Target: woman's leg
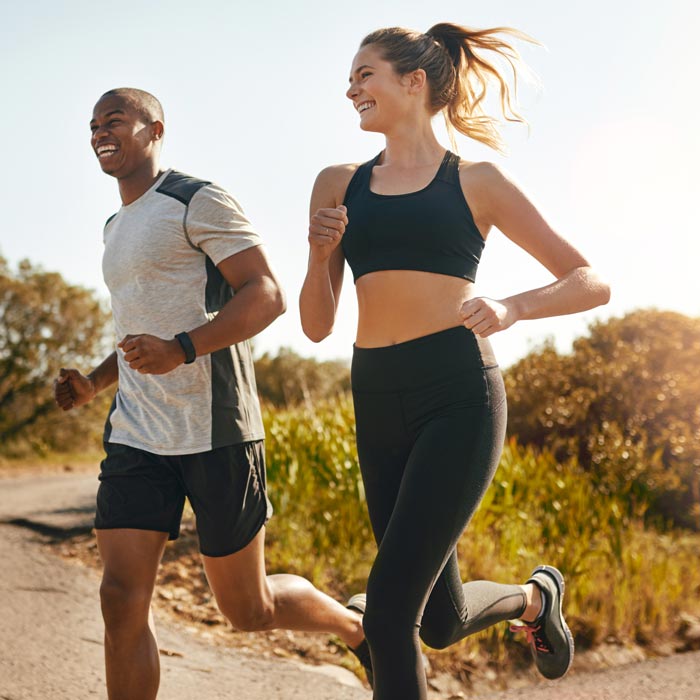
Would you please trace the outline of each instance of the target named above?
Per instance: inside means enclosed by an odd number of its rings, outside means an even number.
[[[423,422],[409,455],[385,530],[380,537],[379,551],[368,582],[367,603],[364,626],[372,654],[376,700],[425,700],[427,691],[418,638],[419,626],[428,597],[445,564],[452,555],[456,543],[490,483],[500,457],[505,419],[502,411],[494,411],[488,406],[457,406]],[[524,609],[525,597],[521,587],[487,584],[469,614],[495,621],[517,616]],[[391,492],[376,493],[374,488],[378,483],[366,477],[366,487],[369,509],[384,497],[383,517],[389,510],[387,503],[392,496]],[[448,392],[460,391],[460,387],[450,386]],[[363,466],[363,475],[372,466]],[[403,415],[416,413],[409,408]],[[429,410],[424,400],[418,403]],[[498,614],[488,612],[499,607]]]
[[[520,617],[524,612],[526,605],[526,594],[523,586],[512,584],[502,584],[489,581],[473,581],[462,584],[456,552],[454,550],[431,592],[422,617],[420,636],[424,643],[435,649],[443,649],[472,634],[499,622]]]

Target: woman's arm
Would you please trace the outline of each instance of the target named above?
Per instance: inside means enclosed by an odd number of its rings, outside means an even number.
[[[341,203],[348,183],[356,167],[343,165],[326,168],[317,177],[311,196],[309,233],[308,238],[310,248],[307,272],[301,291],[299,301],[302,327],[306,337],[318,343],[331,333],[334,325],[343,280],[344,258],[340,243],[348,221],[345,208]]]
[[[462,315],[466,327],[485,337],[508,327],[519,320],[541,318],[576,313],[607,303],[610,297],[610,287],[600,279],[580,252],[553,229],[523,192],[494,164],[480,163],[464,168],[461,174],[462,184],[480,230],[487,231],[493,225],[545,266],[558,279],[549,285],[531,290],[497,301],[482,297],[471,299],[462,306]]]

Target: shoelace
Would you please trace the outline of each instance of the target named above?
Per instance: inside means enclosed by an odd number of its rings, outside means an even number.
[[[524,632],[526,635],[527,642],[534,645],[538,653],[551,653],[551,649],[549,645],[546,641],[543,635],[539,634],[541,630],[541,625],[526,625],[511,625],[510,630],[515,633]]]

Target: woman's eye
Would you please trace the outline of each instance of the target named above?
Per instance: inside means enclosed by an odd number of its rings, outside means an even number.
[[[363,72],[365,73],[361,73],[360,76],[363,80],[364,79],[372,75],[372,74],[368,72]]]

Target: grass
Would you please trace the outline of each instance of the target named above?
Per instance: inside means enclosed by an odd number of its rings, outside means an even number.
[[[506,582],[523,582],[536,565],[547,562],[558,567],[567,578],[566,613],[579,649],[593,649],[611,640],[620,645],[642,644],[650,650],[677,634],[683,614],[700,615],[700,536],[682,531],[659,531],[644,523],[644,504],[630,504],[623,494],[606,495],[595,489],[584,469],[574,461],[559,463],[547,452],[538,452],[511,441],[505,446],[497,475],[458,546],[463,580],[485,579]],[[364,589],[376,551],[365,503],[356,452],[352,400],[346,395],[310,406],[283,410],[264,408],[269,493],[276,512],[268,527],[268,571],[298,573],[341,600]],[[529,651],[523,642],[514,642],[507,625],[496,625],[441,652],[428,652],[432,667],[465,678],[487,665],[501,672],[529,666]],[[191,585],[196,605],[204,605],[209,598],[198,562],[194,536],[177,549],[179,585]],[[92,463],[96,470],[101,454],[55,455],[32,462],[44,467]],[[14,462],[6,460],[0,467],[11,472]]]
[[[537,564],[548,562],[560,568],[567,580],[566,613],[579,648],[592,648],[606,640],[646,644],[675,635],[681,613],[700,614],[700,537],[680,532],[661,533],[644,525],[642,506],[632,510],[622,495],[604,495],[594,489],[584,470],[574,461],[560,465],[552,456],[509,442],[505,447],[497,476],[458,546],[463,578],[522,583]],[[316,405],[313,410],[302,408],[279,411],[265,410],[269,489],[277,515],[270,523],[268,557],[271,571],[295,571],[341,597],[363,589],[376,551],[367,516],[354,441],[354,427],[351,398],[345,396]],[[483,657],[494,663],[522,663],[526,656],[524,645],[503,644],[512,637],[507,625],[497,625],[437,655],[438,665]]]

